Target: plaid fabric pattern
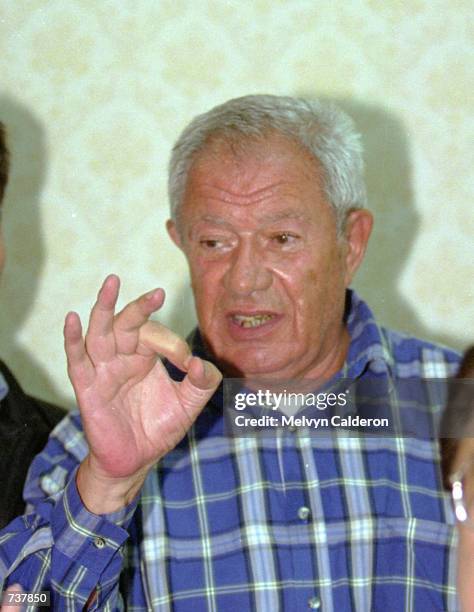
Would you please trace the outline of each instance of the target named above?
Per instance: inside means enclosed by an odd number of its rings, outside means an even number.
[[[223,611],[236,609],[265,611],[320,609],[326,611],[411,611],[456,610],[455,577],[455,531],[449,499],[442,491],[437,445],[430,440],[342,436],[310,437],[301,432],[282,431],[272,437],[224,438],[218,395],[203,412],[185,439],[150,472],[139,499],[116,515],[93,516],[83,507],[75,486],[74,473],[87,451],[78,413],[71,414],[55,429],[45,450],[33,461],[25,491],[31,513],[15,520],[0,535],[0,577],[6,585],[19,581],[27,591],[51,589],[54,610],[81,610],[91,593],[97,590],[93,610]],[[453,374],[459,359],[455,353],[378,327],[369,308],[352,292],[348,326],[352,341],[342,375],[357,379],[370,372],[389,380],[414,377],[445,378]],[[202,353],[198,334],[194,337],[195,353]]]

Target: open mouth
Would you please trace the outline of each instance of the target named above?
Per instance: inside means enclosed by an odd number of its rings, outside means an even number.
[[[253,328],[258,327],[263,325],[275,317],[271,314],[262,314],[260,315],[232,315],[232,321],[238,325],[243,328]]]

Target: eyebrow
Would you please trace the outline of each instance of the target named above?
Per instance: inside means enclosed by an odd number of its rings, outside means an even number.
[[[303,221],[307,221],[307,216],[301,213],[299,213],[293,210],[289,210],[285,211],[282,211],[278,213],[265,215],[260,220],[264,222],[271,223],[276,222],[282,220],[290,219]],[[229,225],[229,222],[223,219],[209,215],[205,215],[199,219],[198,222],[208,222],[213,223],[219,225]]]
[[[278,213],[266,215],[261,219],[268,222],[272,222],[289,219],[301,220],[305,221],[307,220],[307,216],[301,213],[299,213],[293,210],[289,210],[285,211],[282,211]]]

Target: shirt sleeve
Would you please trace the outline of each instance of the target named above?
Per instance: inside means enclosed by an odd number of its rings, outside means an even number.
[[[83,504],[78,492],[75,478],[78,465],[88,453],[78,414],[73,414],[62,421],[53,432],[46,447],[34,460],[30,468],[25,487],[25,499],[27,503],[27,513],[11,522],[0,534],[0,593],[11,584],[18,582],[26,592],[50,591],[52,610],[83,610],[88,601],[88,610],[122,610],[123,606],[118,590],[119,578],[123,561],[123,547],[129,535],[127,529],[137,505],[137,500],[120,511],[105,515],[96,515],[88,511]]]

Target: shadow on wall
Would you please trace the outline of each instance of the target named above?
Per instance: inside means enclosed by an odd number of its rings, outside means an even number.
[[[363,138],[369,206],[375,217],[375,223],[365,260],[354,282],[354,287],[372,308],[380,322],[387,326],[409,334],[453,347],[459,344],[455,339],[429,328],[419,319],[410,305],[401,294],[398,287],[399,279],[409,260],[411,250],[420,227],[419,216],[416,209],[412,183],[412,167],[408,137],[401,121],[387,110],[353,100],[328,98],[349,114],[354,120]],[[311,94],[298,92],[301,97],[312,98]]]
[[[8,142],[11,153],[11,165],[10,178],[3,207],[2,227],[6,250],[6,264],[0,288],[0,353],[2,358],[12,370],[26,389],[47,400],[63,403],[57,394],[44,368],[41,356],[33,345],[25,351],[18,342],[17,336],[31,311],[38,307],[36,298],[38,285],[43,268],[44,258],[39,203],[46,172],[46,156],[44,132],[32,113],[12,98],[0,95],[0,120],[6,125]]]

